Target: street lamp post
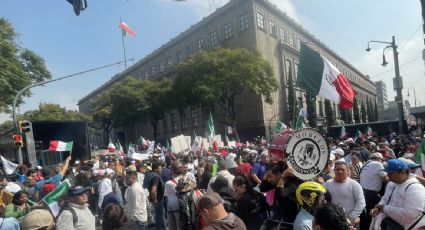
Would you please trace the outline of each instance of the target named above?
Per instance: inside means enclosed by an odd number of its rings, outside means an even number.
[[[17,93],[14,99],[12,106],[12,115],[14,128],[14,132],[18,134],[19,133],[20,135],[20,131],[18,127],[19,125],[16,118],[16,105],[19,98],[25,91],[31,88],[42,85],[72,77],[97,70],[120,64],[127,61],[131,61],[135,59],[134,58],[130,58],[132,59],[125,60],[95,68],[94,68],[74,74],[69,75],[62,77],[46,81],[35,83],[24,88]],[[19,164],[23,164],[22,148],[18,147],[17,151],[18,155],[18,160]]]
[[[270,118],[268,126],[269,126],[269,143],[271,143],[273,132],[271,126],[271,121],[277,116],[283,113],[284,112],[280,112],[274,115]]]
[[[416,101],[416,95],[415,88],[414,87],[410,87],[408,88],[408,92],[407,96],[410,97],[410,93],[409,95],[410,89],[413,89],[414,97],[414,102],[415,108],[417,106]]]
[[[385,50],[388,48],[392,48],[393,52],[394,63],[395,71],[395,78],[393,79],[394,87],[395,92],[396,91],[397,95],[395,99],[397,103],[398,107],[399,119],[398,123],[399,129],[399,133],[403,135],[403,122],[404,120],[403,103],[402,89],[403,89],[402,79],[400,75],[399,64],[397,48],[395,41],[395,36],[392,36],[392,42],[376,41],[373,40],[368,42],[367,48],[366,51],[370,52],[371,48],[369,47],[370,43],[379,43],[388,44],[388,46],[384,48],[383,53],[383,61],[382,65],[385,66],[387,63],[385,59]]]

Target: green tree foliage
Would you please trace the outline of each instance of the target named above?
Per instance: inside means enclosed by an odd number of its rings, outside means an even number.
[[[368,119],[369,121],[373,121],[372,120],[374,116],[372,108],[372,102],[369,100],[367,100],[367,109],[366,107]]]
[[[363,123],[367,122],[367,114],[364,102],[362,100],[361,105],[361,113],[362,121]]]
[[[221,49],[223,48],[209,52],[201,51],[185,61],[177,67],[176,72],[177,76],[173,86],[174,94],[181,98],[175,101],[177,107],[198,106],[206,106],[211,108],[214,104],[220,106],[226,113],[227,120],[234,124],[236,113],[234,105],[236,97],[246,91],[251,92],[258,95],[262,95],[267,103],[272,103],[272,93],[278,91],[278,85],[277,81],[274,77],[272,68],[270,64],[262,58],[259,52],[242,49]],[[174,96],[173,100],[178,98]]]
[[[25,112],[23,115],[19,117],[20,120],[39,121],[69,121],[76,120],[87,121],[91,121],[91,116],[73,110],[69,110],[57,104],[44,103],[40,104],[38,109]]]
[[[316,105],[316,95],[310,94],[312,93],[307,92],[306,95],[307,113],[307,118],[309,122],[309,126],[315,128],[317,128],[317,124]]]
[[[111,111],[112,107],[109,93],[104,93],[94,101],[91,105],[91,110],[90,112],[92,116],[93,122],[96,128],[97,129],[101,128],[103,132],[104,142],[106,145],[109,141],[109,135],[112,130],[113,126],[113,121],[111,117]]]
[[[13,102],[13,100],[18,91],[31,84],[44,81],[51,78],[51,74],[47,69],[45,62],[41,57],[31,51],[20,46],[18,40],[19,36],[15,31],[11,24],[5,18],[0,18],[0,112],[9,112]],[[31,95],[29,90],[22,95],[27,97]],[[22,102],[22,98],[19,98],[18,103]]]
[[[326,98],[325,103],[325,107],[326,121],[328,126],[331,126],[335,124],[335,115],[333,110],[332,107],[330,100],[327,100]]]
[[[287,124],[291,124],[295,125],[296,119],[298,115],[298,105],[296,95],[292,73],[292,69],[293,68],[289,67],[288,72],[289,73],[287,77],[288,79],[287,83],[288,85],[288,120]]]
[[[357,98],[355,96],[353,106],[354,117],[355,123],[360,123],[360,116],[358,104]],[[363,111],[362,114],[363,116]]]
[[[7,131],[11,130],[13,127],[13,122],[12,120],[8,120],[6,121],[1,124],[0,125],[0,134]]]
[[[166,111],[170,109],[171,93],[171,81],[167,79],[159,81],[141,80],[131,77],[129,77],[119,84],[113,87],[110,92],[103,97],[103,108],[101,104],[100,107],[104,109],[93,114],[95,120],[104,122],[105,127],[108,128],[108,123],[113,125],[115,127],[124,127],[132,125],[137,122],[149,122],[152,126],[154,130],[154,138],[156,141],[157,135],[158,122],[163,118]]]

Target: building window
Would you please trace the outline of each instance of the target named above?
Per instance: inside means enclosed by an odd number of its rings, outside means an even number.
[[[211,44],[214,48],[215,47],[218,45],[218,35],[216,30],[212,31],[210,34],[210,38]]]
[[[186,112],[185,110],[181,112],[181,125],[182,129],[187,129],[187,121]]]
[[[170,115],[171,124],[172,128],[173,131],[177,130],[177,124],[176,117],[174,112],[173,111]]]
[[[165,114],[164,117],[162,120],[163,132],[168,132],[168,126],[167,117]]]
[[[225,39],[228,39],[232,37],[232,30],[231,23],[230,21],[224,24],[224,35]]]
[[[279,37],[281,41],[285,41],[286,39],[286,30],[282,27],[280,27],[279,30]]]
[[[257,13],[257,25],[260,29],[264,30],[264,17],[262,13],[258,12]]]
[[[204,40],[205,39],[201,38],[200,39],[199,38],[197,42],[198,44],[198,49],[203,49],[204,47]]]
[[[192,54],[192,45],[190,44],[188,44],[185,49],[186,51],[187,58],[188,56],[189,58]]]
[[[270,34],[273,36],[277,36],[277,34],[276,23],[272,20],[270,18]]]
[[[243,31],[249,28],[249,21],[248,16],[246,13],[240,16],[240,23],[241,31]]]
[[[147,79],[149,78],[149,70],[145,70],[144,76],[146,80]]]
[[[173,66],[173,62],[172,57],[168,57],[167,60],[167,67],[170,68]]]
[[[291,33],[290,32],[288,36],[289,42],[290,45],[294,45],[294,35]]]
[[[160,62],[159,67],[159,72],[163,72],[164,70],[164,63],[162,62]]]
[[[191,117],[192,125],[193,127],[197,127],[198,125],[198,116],[197,109],[195,108],[191,108]]]
[[[301,46],[301,39],[299,38],[297,38],[297,49],[299,50]]]
[[[294,80],[298,79],[297,78],[298,68],[298,63],[295,63],[295,70],[294,68],[295,72],[295,76]]]
[[[156,74],[156,66],[151,66],[151,70],[152,76],[155,76]]]
[[[176,62],[178,63],[182,61],[183,57],[182,52],[181,51],[177,51],[176,54]]]

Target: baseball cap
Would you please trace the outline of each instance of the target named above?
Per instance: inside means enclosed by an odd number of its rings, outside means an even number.
[[[345,154],[343,149],[339,148],[338,148],[334,150],[335,155],[339,155],[343,157]]]
[[[82,194],[86,192],[87,190],[87,188],[82,186],[75,186],[71,187],[68,191],[68,196],[77,196]]]
[[[40,170],[44,168],[41,166],[35,166],[37,167],[35,168]]]
[[[402,160],[407,164],[409,169],[414,169],[420,166],[421,166],[421,165],[414,162],[413,160],[404,158],[402,157],[398,158],[398,159]]]
[[[221,203],[223,203],[223,201],[219,194],[214,192],[206,192],[198,201],[198,205],[199,209],[209,209]]]
[[[385,170],[385,171],[389,173],[394,172],[395,172],[403,170],[407,170],[408,168],[408,166],[406,162],[402,160],[398,159],[392,159],[387,162],[387,166]]]
[[[383,155],[381,154],[382,153],[377,152],[373,153],[370,157],[370,159],[378,158],[382,160],[384,160]]]
[[[34,209],[26,215],[24,217],[22,220],[22,229],[48,229],[46,230],[54,229],[54,223],[55,225],[54,219],[52,215],[48,210],[44,209]]]

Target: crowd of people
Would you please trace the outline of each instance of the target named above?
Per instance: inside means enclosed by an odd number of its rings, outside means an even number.
[[[98,156],[93,159],[81,162],[68,157],[63,164],[51,168],[38,166],[31,170],[25,165],[19,166],[14,175],[0,175],[0,229],[25,229],[92,230],[101,228],[106,230],[125,229],[168,229],[172,230],[221,229],[251,230],[268,229],[342,229],[424,229],[425,184],[420,161],[415,158],[415,153],[425,154],[425,138],[421,146],[403,136],[389,138],[351,139],[346,140],[327,138],[330,156],[324,170],[315,178],[305,181],[295,176],[294,171],[285,161],[270,159],[267,143],[250,144],[239,148],[225,148],[175,154],[154,152],[147,160],[139,161],[121,156]],[[53,193],[66,194],[55,198],[54,206],[44,198]],[[60,186],[68,182],[70,186]]]

